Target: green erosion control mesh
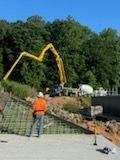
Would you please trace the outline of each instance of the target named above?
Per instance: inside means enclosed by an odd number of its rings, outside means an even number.
[[[33,118],[32,117],[32,112],[31,105],[26,103],[25,102],[15,98],[10,98],[3,100],[2,101],[0,97],[0,101],[3,105],[4,102],[4,113],[5,117],[3,120],[1,114],[0,116],[0,133],[5,133],[23,135],[29,135],[32,122]],[[43,134],[69,134],[88,133],[88,131],[71,123],[67,122],[66,121],[59,118],[50,114],[46,113],[44,120],[44,125]],[[35,132],[36,134],[37,132],[37,128]]]

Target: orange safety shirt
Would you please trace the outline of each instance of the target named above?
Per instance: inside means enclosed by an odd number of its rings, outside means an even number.
[[[0,105],[0,112],[3,111],[3,106]]]
[[[35,113],[35,114],[39,115],[43,115],[45,113],[46,109],[46,100],[45,102],[44,98],[40,98],[42,97],[38,98],[33,102],[33,110]]]

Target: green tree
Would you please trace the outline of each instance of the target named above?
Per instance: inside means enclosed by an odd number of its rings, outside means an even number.
[[[5,66],[5,70],[7,71],[15,61],[17,57],[18,57],[20,52],[24,51],[28,51],[30,53],[36,55],[34,56],[39,56],[44,44],[45,45],[44,41],[45,35],[47,32],[45,28],[45,23],[38,17],[33,16],[33,17],[28,18],[27,22],[18,21],[15,23],[11,23],[11,28],[9,29],[5,38],[5,44],[6,44],[4,48],[4,60],[5,64],[9,64]],[[38,66],[41,65],[37,62],[27,57],[28,58],[23,57],[19,62],[15,68],[13,72],[10,76],[10,79],[12,79],[26,84],[27,83],[31,85],[32,87],[33,85],[35,86],[39,89],[41,84],[42,86],[42,82],[44,78],[44,74],[43,73],[44,67]],[[37,72],[37,65],[39,69]],[[32,73],[34,73],[34,77],[33,78]],[[26,74],[25,72],[26,70]]]
[[[103,51],[104,58],[105,60],[102,68],[106,69],[105,70],[106,75],[107,73],[107,79],[110,87],[117,86],[119,82],[118,82],[120,70],[119,63],[120,63],[119,59],[120,53],[120,39],[117,34],[117,31],[113,29],[109,28],[108,29],[103,31],[103,32],[100,33],[100,38],[102,39]]]
[[[82,73],[85,67],[85,63],[83,54],[81,50],[81,47],[84,41],[90,36],[91,32],[88,28],[81,25],[72,18],[70,17],[69,17],[65,20],[55,20],[51,25],[49,22],[48,27],[49,29],[51,34],[50,35],[51,42],[53,43],[59,52],[63,60],[67,77],[67,85],[71,85],[79,82],[80,84],[81,76],[81,71]]]
[[[3,58],[4,50],[3,49],[5,45],[5,43],[4,39],[8,30],[9,26],[10,26],[8,22],[4,20],[1,20],[0,23],[0,79],[4,78],[3,77],[4,69],[4,64],[5,66]]]
[[[117,85],[116,80],[117,82],[119,69],[118,64],[118,58],[117,58],[119,54],[119,38],[115,30],[110,29],[106,29],[108,30],[105,30],[98,35],[97,34],[93,34],[93,36],[84,43],[83,47],[84,57],[85,55],[86,70],[90,70],[94,75],[96,78],[96,80],[97,84],[106,88],[111,87],[114,85]]]
[[[52,43],[62,59],[64,64],[67,80],[67,86],[71,86],[84,83],[90,84],[94,87],[98,86],[102,86],[106,88],[116,86],[120,86],[120,38],[118,35],[116,30],[109,28],[104,30],[98,34],[93,32],[87,27],[82,25],[76,21],[71,17],[64,20],[60,20],[58,19],[52,22],[46,22],[39,16],[35,15],[30,17],[24,22],[19,20],[14,23],[9,23],[5,21],[0,21],[0,77],[2,77],[8,70],[15,61],[18,56],[20,52],[24,51],[24,50],[36,56],[39,56],[42,50],[48,43]],[[43,63],[40,63],[31,59],[27,57],[22,58],[12,73],[9,78],[29,85],[34,86],[38,89],[41,89],[55,84],[60,83],[60,79],[56,62],[55,58],[51,52],[47,51],[44,58]]]

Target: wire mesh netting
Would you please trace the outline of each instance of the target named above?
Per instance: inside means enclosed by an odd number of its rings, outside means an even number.
[[[4,102],[4,114],[5,118],[2,118],[1,114],[0,116],[0,133],[5,133],[23,135],[29,135],[31,127],[32,121],[33,121],[31,105],[25,102],[15,98],[10,98],[9,96],[9,98],[2,101],[1,101],[0,101],[3,105]],[[44,119],[44,123],[43,134],[73,134],[86,133],[89,132],[84,129],[71,123],[61,119],[48,113],[46,113]],[[35,131],[35,135],[37,132],[38,126],[37,126]],[[1,100],[1,97],[0,99]]]

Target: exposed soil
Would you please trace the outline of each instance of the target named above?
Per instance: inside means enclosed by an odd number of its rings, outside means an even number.
[[[48,103],[50,103],[61,106],[61,107],[65,105],[66,104],[72,104],[76,106],[81,106],[81,102],[75,97],[63,96],[59,97],[55,96],[57,97],[50,97],[46,99],[50,102]]]
[[[93,131],[96,131],[96,134],[101,134],[102,135],[111,141],[115,144],[120,147],[120,128],[119,128],[116,126],[109,127],[105,124],[107,123],[97,121],[96,125],[92,122],[94,121],[87,121],[86,124],[83,125],[84,127],[89,129]]]
[[[90,130],[94,131],[96,127],[96,133],[99,134],[103,135],[104,136],[114,143],[115,144],[120,147],[120,127],[119,129],[117,125],[112,125],[112,127],[109,127],[105,124],[107,123],[97,121],[96,125],[95,126],[92,120],[91,121],[85,120],[85,122],[81,125],[84,127]],[[47,96],[47,101],[49,101],[49,103],[63,107],[62,106],[65,104],[73,104],[77,106],[81,106],[81,104],[80,99],[79,101],[76,97],[72,97],[63,96],[59,97],[50,97],[48,98]]]

